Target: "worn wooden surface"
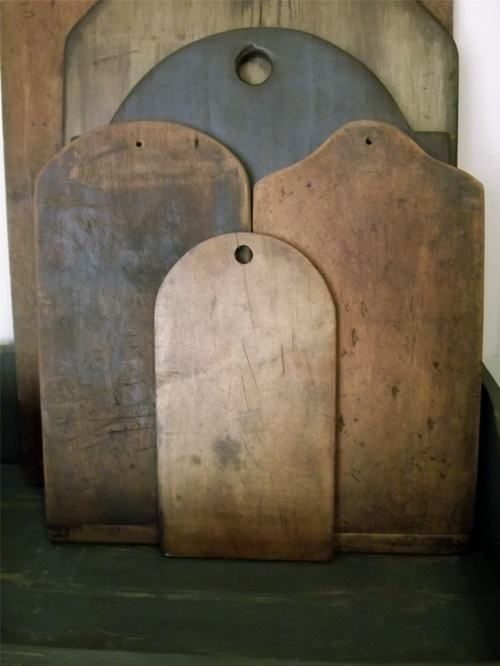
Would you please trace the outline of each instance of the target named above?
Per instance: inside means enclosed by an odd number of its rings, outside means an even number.
[[[404,134],[384,123],[360,122],[347,125],[306,160],[261,181],[254,189],[254,231],[273,235],[300,249],[316,266],[331,288],[339,313],[339,394],[336,526],[340,548],[431,551],[460,548],[466,541],[472,525],[476,470],[481,356],[483,233],[483,187],[471,176],[428,157]]]
[[[16,1],[7,0],[1,3],[1,60],[7,207],[17,375],[25,465],[29,478],[33,481],[41,479],[41,450],[38,366],[38,348],[35,252],[33,210],[33,190],[36,173],[62,144],[64,45],[68,31],[94,3],[94,0]]]
[[[413,129],[448,132],[456,140],[457,116],[457,52],[449,33],[420,3],[406,0],[375,1],[369,0],[317,0],[305,2],[301,0],[260,2],[177,0],[159,0],[148,2],[148,12],[140,0],[104,0],[73,30],[68,42],[66,66],[66,140],[90,128],[108,122],[129,91],[149,70],[166,56],[183,46],[201,38],[235,28],[260,27],[279,27],[296,29],[313,34],[335,44],[360,60],[379,78],[392,94]]]
[[[166,120],[187,124],[214,137],[234,152],[246,166],[253,182],[304,158],[320,145],[336,130],[351,121],[368,119],[385,121],[398,127],[413,137],[435,157],[446,161],[450,159],[449,135],[442,133],[413,133],[394,100],[377,78],[361,63],[344,51],[321,39],[295,30],[262,28],[226,32],[201,40],[170,55],[149,72],[130,93],[118,110],[112,121]],[[246,74],[239,69],[253,57],[254,67],[256,58],[265,58],[261,79],[255,71],[253,80],[262,83],[253,85],[239,77]]]
[[[163,653],[163,664],[178,664],[175,655],[186,655],[186,666],[220,663],[225,665],[262,663],[271,666],[315,661],[332,664],[396,664],[497,662],[500,657],[500,599],[499,588],[481,552],[432,557],[381,555],[337,554],[331,563],[164,559],[156,546],[124,546],[48,544],[46,537],[41,492],[20,482],[19,471],[2,469],[2,643],[5,651],[11,643],[24,644],[30,653],[38,647],[111,651],[95,663],[129,665],[128,657],[112,651],[140,651],[130,663],[149,664],[150,653]],[[58,661],[53,653],[46,660],[50,666],[73,664],[68,653]],[[86,660],[73,657],[74,663],[94,664],[89,653]],[[492,527],[498,522],[498,512],[491,514]],[[3,657],[2,664],[10,664],[7,657]]]
[[[163,551],[167,555],[310,560],[330,560],[333,550],[335,394],[336,341],[334,304],[324,280],[305,257],[287,244],[266,236],[239,233],[222,235],[198,245],[180,260],[167,275],[158,294],[155,311],[155,350],[160,538]],[[246,251],[248,262],[240,263],[238,253]]]
[[[94,108],[106,109],[99,118],[90,119],[89,127],[107,122],[129,90],[147,70],[169,53],[191,41],[222,30],[260,24],[257,7],[261,7],[266,24],[294,27],[329,37],[349,50],[343,40],[351,33],[341,20],[338,41],[334,35],[342,2],[324,2],[311,13],[310,2],[299,5],[296,0],[291,4],[223,2],[180,2],[176,0],[148,2],[148,12],[144,11],[144,3],[137,2],[134,9],[120,1],[104,7],[92,0],[5,0],[0,4],[1,54],[9,240],[19,394],[25,459],[29,476],[33,481],[41,478],[41,450],[38,363],[38,343],[34,251],[33,190],[36,173],[63,143],[63,110],[64,50],[66,37],[77,21],[92,7],[92,15],[87,20],[96,37],[86,40],[86,22],[78,25],[68,44],[68,59],[83,71],[90,67],[81,85],[87,90],[93,80],[98,84],[95,94],[89,89],[90,99],[81,94],[68,116],[67,135],[71,137],[82,132],[82,122],[76,121],[76,129],[69,117],[85,108],[84,116]],[[370,39],[360,45],[368,56],[373,37],[383,65],[376,71],[396,80],[403,62],[413,62],[412,72],[420,71],[420,62],[427,62],[427,56],[416,59],[393,57],[398,40],[377,38],[388,19],[381,14],[370,27]],[[441,28],[427,17],[428,34],[433,35],[430,60],[432,64],[418,79],[416,98],[425,97],[428,80],[441,79],[438,43],[444,40]],[[406,18],[399,25],[405,50],[415,38],[422,44],[419,33],[406,28]],[[88,48],[94,38],[96,45],[96,57],[85,65],[82,58],[72,52]],[[423,7],[408,9],[409,2],[395,10],[398,16],[419,16],[425,11]],[[450,82],[445,74],[442,78],[445,92],[451,90],[456,102],[456,74],[454,65]],[[416,124],[409,115],[410,123],[417,129],[441,130],[448,125]],[[448,45],[445,69],[457,58],[453,46]],[[143,44],[145,53],[154,53],[134,72]],[[432,11],[445,0],[427,0],[426,4]],[[381,77],[392,91],[400,86]],[[369,3],[368,11],[374,13],[374,6],[387,3]],[[75,73],[74,87],[78,86],[79,73]],[[106,22],[106,12],[112,13],[111,22]],[[264,15],[269,11],[275,16],[267,20]],[[357,13],[357,2],[348,11]],[[68,94],[67,104],[72,104],[72,94]]]
[[[421,4],[444,26],[451,35],[453,35],[453,0],[421,0]]]
[[[75,540],[153,541],[156,536],[156,469],[153,346],[153,312],[157,290],[170,267],[196,243],[226,230],[249,230],[249,189],[246,174],[235,157],[213,139],[185,127],[164,123],[132,123],[97,129],[69,145],[42,170],[36,185],[40,342],[40,366],[47,515],[53,538]]]

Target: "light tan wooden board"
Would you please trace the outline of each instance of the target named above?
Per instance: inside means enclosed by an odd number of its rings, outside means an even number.
[[[199,242],[224,231],[250,229],[249,185],[242,165],[226,148],[207,136],[183,126],[166,123],[127,123],[92,131],[62,150],[42,171],[36,183],[40,343],[40,369],[47,517],[53,539],[108,541],[156,541],[157,507],[154,372],[154,303],[159,286],[169,269],[184,253]]]
[[[483,233],[483,186],[467,174],[430,158],[403,133],[387,124],[363,121],[344,126],[307,159],[257,183],[254,190],[254,231],[273,235],[301,250],[316,266],[329,285],[338,309],[339,337],[339,394],[336,523],[340,548],[356,550],[451,550],[465,544],[472,525],[476,470],[481,358]]]
[[[155,349],[161,545],[166,555],[280,559],[329,559],[333,548],[335,392],[335,313],[332,298],[322,277],[303,255],[279,240],[255,234],[227,234],[201,243],[175,265],[163,282],[157,298],[155,314]],[[239,263],[234,252],[245,245],[254,254],[248,263]]]
[[[151,0],[146,6],[141,0],[102,0],[77,26],[68,39],[65,68],[65,141],[97,125],[109,122],[122,101],[139,80],[164,57],[191,42],[230,29],[252,27],[283,27],[306,31],[333,43],[355,57],[373,71],[391,93],[410,126],[417,131],[442,131],[450,134],[452,141],[452,158],[456,151],[458,65],[456,48],[448,32],[421,3],[411,0],[332,0],[250,1]]]

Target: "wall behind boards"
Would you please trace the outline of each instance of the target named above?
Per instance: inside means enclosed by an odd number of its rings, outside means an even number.
[[[498,72],[500,61],[500,3],[486,0],[457,0],[454,9],[454,35],[460,56],[459,67],[459,95],[458,166],[472,174],[482,182],[485,188],[485,287],[483,361],[497,382],[500,383],[500,123],[500,88],[498,84]]]

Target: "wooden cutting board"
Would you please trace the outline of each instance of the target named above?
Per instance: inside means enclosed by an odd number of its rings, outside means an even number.
[[[339,334],[339,389],[336,526],[340,548],[347,550],[442,551],[458,549],[466,543],[472,526],[476,471],[480,383],[483,273],[483,189],[479,182],[464,172],[430,158],[404,134],[387,124],[366,121],[346,125],[307,159],[258,183],[254,190],[254,231],[273,235],[303,251],[323,275],[334,296],[338,310]]]
[[[184,123],[211,135],[233,151],[246,166],[252,182],[306,157],[335,131],[350,121],[368,118],[390,122],[412,136],[436,157],[449,161],[449,137],[444,133],[413,133],[392,97],[376,77],[356,59],[330,43],[306,33],[285,29],[257,28],[227,32],[201,40],[174,53],[152,69],[130,93],[113,118],[113,122],[140,120],[167,120]]]
[[[155,296],[166,273],[184,253],[199,242],[221,232],[249,229],[249,189],[246,174],[237,159],[216,141],[189,128],[167,123],[134,123],[96,129],[68,146],[41,171],[36,190],[41,389],[47,512],[50,532],[53,539],[100,541],[156,541],[157,525],[153,319]]]
[[[155,309],[155,348],[161,549],[168,555],[274,559],[322,560],[331,558],[333,546],[335,395],[336,350],[334,305],[329,290],[317,270],[301,253],[281,241],[261,235],[237,233],[219,236],[197,245],[173,267],[161,285]]]
[[[422,4],[413,0],[291,0],[218,0],[149,0],[146,12],[142,0],[103,0],[92,9],[69,35],[66,47],[65,68],[65,126],[66,140],[87,130],[108,122],[126,95],[149,70],[170,54],[195,41],[212,35],[239,28],[280,27],[303,31],[320,37],[343,49],[366,65],[390,91],[408,122],[415,130],[448,132],[453,138],[452,158],[456,151],[458,80],[458,59],[456,47],[449,33]]]

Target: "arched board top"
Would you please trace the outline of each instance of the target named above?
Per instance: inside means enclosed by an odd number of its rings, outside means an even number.
[[[338,486],[336,520],[340,548],[355,550],[392,550],[437,552],[458,549],[466,544],[472,525],[476,472],[481,361],[483,266],[483,187],[469,174],[429,157],[403,133],[388,124],[365,121],[346,125],[304,161],[263,179],[254,188],[253,228],[256,232],[272,234],[298,248],[315,264],[329,285],[338,306],[339,348]]]
[[[185,180],[189,174],[196,178],[210,168],[212,178],[232,178],[237,181],[241,200],[241,211],[248,217],[249,184],[245,171],[238,159],[215,139],[201,132],[174,122],[145,122],[126,122],[116,127],[105,126],[97,128],[66,145],[41,169],[37,178],[37,189],[43,189],[55,170],[64,173],[68,182],[74,181],[88,187],[105,191],[111,190],[138,189],[145,186],[154,187],[163,185],[167,187],[171,179],[178,178]]]
[[[208,556],[267,559],[330,559],[333,549],[336,333],[335,309],[327,285],[312,264],[299,251],[272,237],[240,233],[218,236],[196,246],[175,265],[164,280],[158,294],[155,311],[156,406],[161,547],[166,554],[184,556]]]
[[[202,240],[228,230],[250,230],[249,188],[246,173],[237,159],[215,140],[189,128],[167,123],[127,123],[94,130],[66,147],[40,172],[36,189],[40,366],[48,523],[53,537],[67,540],[152,541],[156,539],[157,486],[155,445],[153,332],[154,304],[157,291],[166,273],[185,252]]]
[[[453,180],[463,179],[464,184],[469,182],[472,192],[477,196],[483,196],[483,187],[480,181],[467,172],[432,156],[405,132],[393,124],[373,119],[349,122],[331,135],[319,146],[302,160],[287,166],[260,179],[253,187],[253,197],[261,197],[268,187],[275,188],[278,181],[283,180],[302,179],[307,170],[316,170],[319,161],[329,170],[322,175],[327,180],[333,177],[332,165],[342,164],[346,174],[349,170],[347,162],[349,158],[349,151],[354,150],[352,161],[365,163],[367,169],[374,169],[378,167],[377,161],[385,161],[387,170],[396,171],[400,167],[411,166],[427,173],[427,179],[431,180],[429,173],[446,175]],[[402,172],[400,181],[407,180],[407,176]],[[435,188],[439,188],[439,181]]]
[[[149,0],[147,12],[141,0],[101,0],[69,35],[66,52],[65,81],[65,124],[66,140],[91,128],[109,121],[121,102],[142,77],[162,59],[194,41],[235,28],[278,27],[300,30],[320,37],[343,49],[365,64],[389,90],[414,130],[446,132],[452,137],[452,158],[456,152],[458,64],[457,49],[450,35],[425,7],[413,0],[336,0],[307,0],[270,1],[263,3],[258,0],[217,2],[194,0]]]
[[[413,132],[388,91],[365,66],[343,50],[324,40],[307,33],[283,28],[252,28],[221,33],[196,42],[177,51],[155,66],[132,90],[113,117],[113,122],[136,120],[166,120],[180,122],[210,134],[232,150],[246,166],[253,182],[281,168],[305,158],[335,131],[350,121],[370,118],[391,123],[413,137],[440,159],[449,160],[449,140],[447,135]],[[262,58],[268,67],[268,77],[257,86],[243,80],[241,66],[253,56]]]

